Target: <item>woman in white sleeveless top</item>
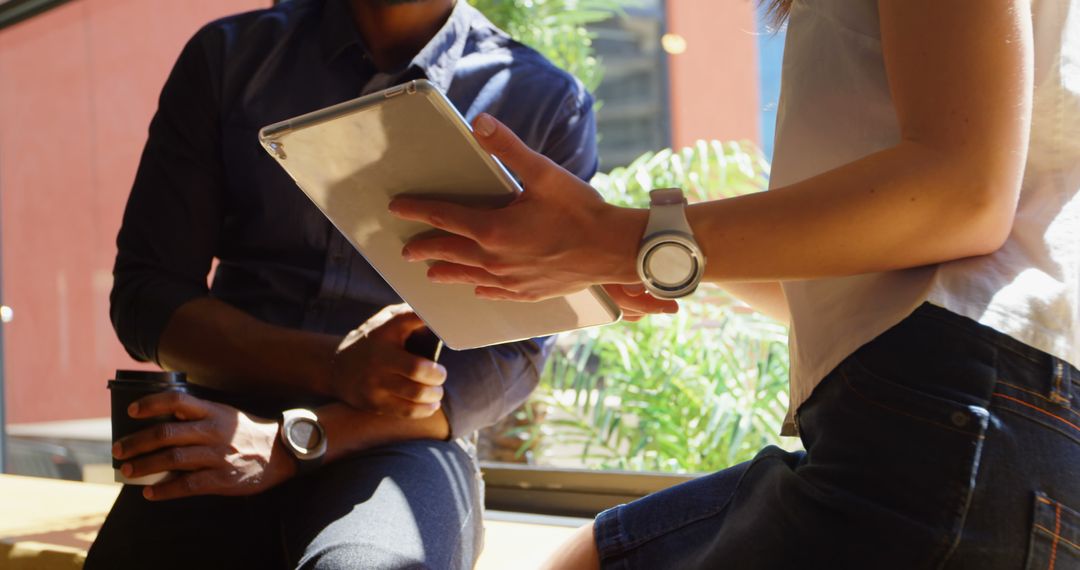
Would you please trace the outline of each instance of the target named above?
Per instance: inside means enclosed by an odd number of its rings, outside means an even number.
[[[1080,568],[1080,260],[1080,0],[772,0],[788,28],[771,192],[687,207],[689,222],[707,260],[705,276],[759,308],[791,322],[792,402],[787,430],[803,437],[805,454],[766,448],[754,460],[602,513],[551,565],[569,568]],[[396,214],[444,228],[461,236],[414,242],[405,249],[409,260],[440,260],[429,273],[440,281],[476,284],[478,295],[521,301],[557,295],[595,284],[639,282],[634,263],[649,212],[608,206],[589,188],[523,146],[502,126],[483,116],[474,124],[478,140],[520,176],[527,192],[518,202],[495,213],[405,199],[391,205]],[[621,296],[627,309],[648,313],[664,306],[656,299]]]

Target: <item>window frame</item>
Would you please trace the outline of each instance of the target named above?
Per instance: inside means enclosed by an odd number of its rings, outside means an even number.
[[[485,505],[487,509],[505,511],[569,517],[593,518],[602,511],[694,479],[701,475],[670,474],[664,473],[578,469],[506,463],[482,462],[481,467],[485,484]]]
[[[699,475],[682,475],[651,472],[607,471],[482,462],[481,467],[486,483],[485,503],[488,509],[560,516],[592,518],[603,510],[694,479]],[[69,0],[0,0],[0,31],[69,2]],[[4,324],[0,322],[0,473],[6,472],[8,452],[4,390],[5,379],[4,358]],[[666,0],[659,0],[658,19],[661,33],[667,31]],[[665,82],[658,102],[665,109],[670,110],[670,86]],[[661,76],[668,77],[666,57],[658,56]],[[662,121],[665,138],[670,142],[670,116]],[[288,0],[272,0],[269,4],[276,5]],[[3,262],[0,258],[0,276],[3,272]]]
[[[0,474],[6,473],[8,463],[7,458],[8,449],[7,442],[6,413],[5,388],[5,343],[4,345],[6,323],[0,320]],[[3,307],[2,281],[3,271],[2,247],[0,248],[0,307]]]
[[[16,24],[62,4],[66,3],[70,0],[0,0],[0,30]]]
[[[702,474],[695,475],[539,466],[535,465],[480,461],[485,487],[485,509],[528,514],[592,519],[602,511],[691,480]],[[670,86],[666,80],[659,94],[658,104],[666,113],[660,124],[665,146],[670,146],[671,136],[670,113]],[[667,31],[666,5],[668,0],[659,0],[654,14],[652,9],[634,10],[634,15],[640,17],[656,16],[661,34]],[[660,51],[657,55],[660,76],[667,78],[669,72],[666,56]],[[277,5],[290,0],[273,0],[272,4]]]
[[[17,24],[67,2],[70,0],[0,0],[0,31]],[[4,342],[4,332],[5,324],[0,321],[0,474],[6,473],[8,464],[7,454],[8,450],[7,442],[5,389]],[[2,273],[3,262],[0,258],[0,276]]]
[[[597,128],[598,132],[629,119],[633,121],[634,109],[642,105],[654,104],[658,119],[655,125],[659,138],[641,150],[629,155],[619,155],[628,152],[626,148],[606,147],[611,141],[598,140],[598,149],[600,153],[600,171],[606,172],[629,164],[627,160],[636,158],[645,152],[672,146],[672,127],[670,82],[670,72],[667,54],[659,46],[651,56],[643,50],[635,56],[611,55],[603,52],[597,45],[599,40],[608,39],[619,34],[636,35],[645,22],[654,22],[657,27],[658,38],[668,32],[668,0],[655,0],[655,5],[624,3],[622,15],[614,15],[607,20],[588,26],[589,31],[599,35],[593,40],[594,55],[603,61],[604,81],[618,75],[621,60],[622,70],[633,69],[637,65],[646,64],[653,69],[654,77],[661,79],[654,101],[646,98],[634,103],[605,101],[604,96],[605,87],[603,81],[594,94],[602,104],[596,113]],[[628,112],[630,117],[622,116]]]

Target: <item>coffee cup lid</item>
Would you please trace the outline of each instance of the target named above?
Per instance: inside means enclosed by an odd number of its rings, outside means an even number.
[[[164,384],[182,384],[186,383],[186,374],[182,372],[172,371],[155,371],[133,370],[117,370],[114,379],[115,382],[146,382]]]

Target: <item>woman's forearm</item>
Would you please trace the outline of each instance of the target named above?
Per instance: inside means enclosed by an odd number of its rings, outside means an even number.
[[[727,282],[719,284],[727,293],[745,303],[755,310],[781,322],[786,323],[790,322],[790,311],[782,288],[779,282]]]
[[[708,260],[706,278],[713,281],[748,281],[809,279],[899,269],[989,253],[1002,245],[1010,230],[1020,182],[1018,173],[1006,173],[974,158],[944,155],[912,143],[905,143],[801,182],[768,192],[691,206],[687,215]]]
[[[705,279],[718,282],[799,280],[879,272],[986,254],[999,248],[1009,236],[1023,176],[1031,126],[1034,56],[1029,3],[1025,0],[985,0],[976,11],[963,4],[930,0],[880,0],[881,47],[897,123],[895,145],[800,182],[766,192],[689,206],[688,219],[707,259]],[[395,198],[390,209],[399,218],[427,223],[462,238],[420,238],[408,244],[402,255],[414,262],[440,261],[428,271],[436,282],[473,284],[478,295],[501,300],[533,301],[573,292],[592,284],[637,282],[636,255],[648,218],[648,210],[616,208],[603,203],[599,194],[525,147],[507,128],[481,115],[474,130],[479,143],[515,171],[528,191],[495,216],[462,206],[412,198]]]
[[[691,207],[689,217],[710,262],[708,277],[715,280],[785,280],[849,275],[910,267],[989,253],[1000,247],[1009,236],[1023,175],[1030,131],[1034,64],[1030,6],[1023,0],[989,0],[973,11],[962,5],[931,0],[890,0],[879,2],[883,56],[899,127],[897,145],[805,180],[768,192]]]
[[[691,205],[687,210],[688,219],[707,261],[704,279],[716,282],[767,282],[832,277],[905,268],[989,253],[1000,247],[1010,230],[1020,183],[1019,170],[996,166],[975,156],[943,153],[912,143],[903,143],[807,180],[767,192]],[[646,210],[621,208],[611,212],[603,227],[606,240],[618,235],[624,243],[606,247],[607,260],[597,265],[617,268],[614,274],[597,277],[597,282],[629,282],[636,279],[636,248],[648,215]]]

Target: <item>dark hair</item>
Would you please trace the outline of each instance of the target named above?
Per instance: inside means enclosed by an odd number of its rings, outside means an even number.
[[[779,28],[784,23],[788,16],[793,0],[760,0],[761,4],[765,7],[766,13],[771,21],[771,23]]]

